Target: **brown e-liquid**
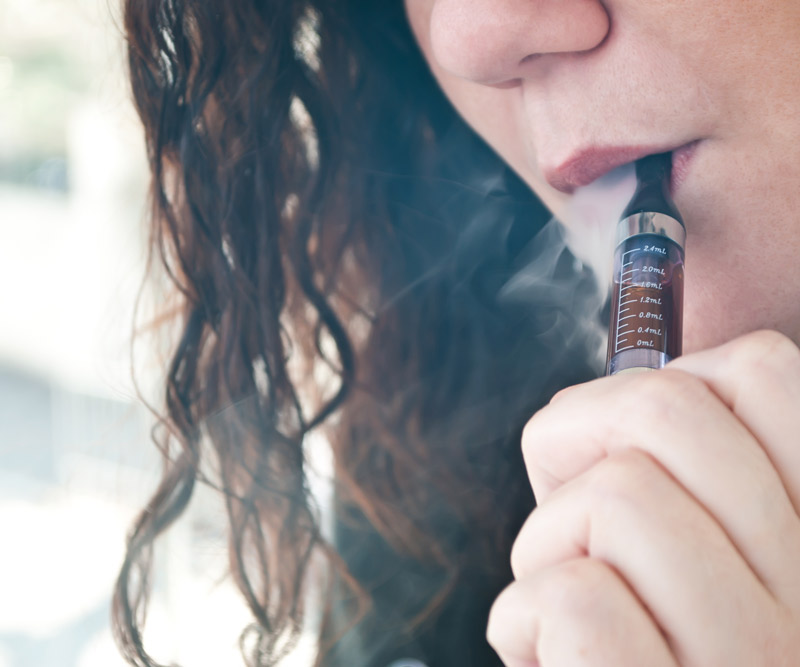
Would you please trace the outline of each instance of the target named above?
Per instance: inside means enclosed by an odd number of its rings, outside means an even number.
[[[645,157],[636,164],[637,190],[618,223],[611,298],[611,314],[606,371],[608,375],[624,372],[659,369],[681,353],[684,274],[684,257],[685,229],[680,215],[669,193],[671,158],[669,153]]]

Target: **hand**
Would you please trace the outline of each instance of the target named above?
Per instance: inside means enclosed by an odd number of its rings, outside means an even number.
[[[522,440],[526,465],[539,505],[521,530],[511,555],[515,581],[496,600],[489,619],[488,638],[508,667],[593,665],[634,666],[800,665],[800,352],[790,340],[774,332],[757,332],[710,350],[682,357],[658,372],[603,378],[562,392],[528,423]]]

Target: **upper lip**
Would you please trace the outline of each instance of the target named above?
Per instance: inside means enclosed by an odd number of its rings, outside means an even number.
[[[588,185],[597,179],[616,168],[644,157],[651,154],[668,152],[675,149],[655,146],[635,145],[637,146],[592,146],[576,151],[567,159],[558,166],[543,169],[545,178],[551,186],[562,192],[570,194],[577,188]]]

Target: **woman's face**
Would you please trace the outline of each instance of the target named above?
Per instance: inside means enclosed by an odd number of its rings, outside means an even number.
[[[685,352],[707,347],[756,328],[774,328],[800,340],[800,0],[442,0],[405,0],[414,33],[440,85],[467,122],[507,161],[564,223],[580,234],[580,220],[571,220],[570,203],[575,188],[589,183],[610,169],[646,154],[674,150],[673,189],[687,228]]]

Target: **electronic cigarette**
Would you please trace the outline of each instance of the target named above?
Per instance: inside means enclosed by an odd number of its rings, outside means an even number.
[[[671,154],[665,153],[644,158],[636,162],[637,189],[620,219],[617,228],[611,298],[611,313],[606,371],[607,375],[658,369],[681,354],[684,280],[684,248],[686,232],[682,219],[670,195]]]

